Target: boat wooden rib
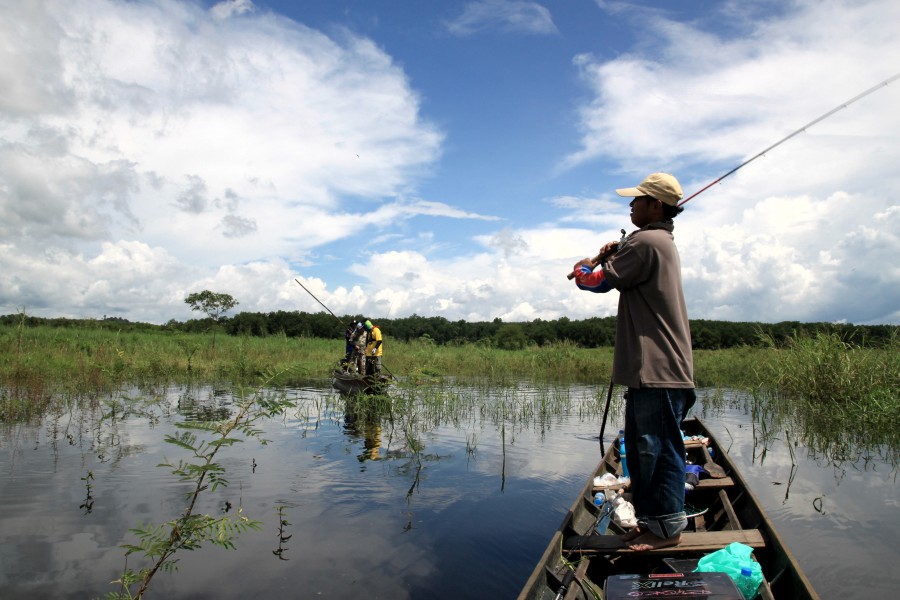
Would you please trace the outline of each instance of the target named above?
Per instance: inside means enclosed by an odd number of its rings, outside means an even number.
[[[363,394],[383,394],[391,380],[390,376],[384,373],[376,375],[361,375],[357,373],[346,372],[340,369],[334,369],[332,372],[332,384],[335,389],[342,393],[350,395]]]
[[[594,505],[594,478],[609,473],[621,475],[617,439],[613,442],[566,515],[518,597],[521,600],[600,599],[606,580],[610,575],[691,572],[701,557],[738,541],[753,548],[753,558],[760,564],[764,579],[758,590],[759,597],[765,600],[803,600],[820,598],[802,571],[732,461],[698,418],[684,421],[684,435],[707,437],[708,443],[686,441],[688,461],[701,465],[711,459],[707,448],[713,448],[716,464],[722,471],[710,464],[708,469],[718,477],[701,477],[699,484],[688,494],[685,501],[701,515],[689,519],[689,525],[677,546],[642,552],[631,551],[621,540],[622,529],[611,521],[602,534],[596,530],[604,509]]]

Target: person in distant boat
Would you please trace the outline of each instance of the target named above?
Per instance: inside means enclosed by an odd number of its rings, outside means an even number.
[[[351,338],[355,332],[358,323],[355,319],[351,321],[349,326],[345,332],[345,358],[341,361],[344,366],[346,371],[351,359],[354,347],[354,345]]]
[[[367,332],[362,322],[357,322],[354,331],[351,335],[350,342],[352,345],[352,349],[349,363],[351,372],[365,374],[366,364],[365,350],[367,342]]]
[[[626,387],[625,438],[627,461],[638,526],[625,534],[622,539],[632,550],[641,551],[677,545],[687,522],[684,506],[685,474],[685,448],[681,431],[681,422],[695,400],[690,329],[682,286],[680,259],[673,237],[673,219],[684,210],[676,205],[684,194],[676,178],[666,173],[653,173],[634,188],[616,189],[617,195],[631,198],[631,221],[638,228],[622,241],[609,242],[600,249],[598,264],[591,259],[584,259],[575,265],[575,282],[580,289],[603,293],[615,289],[620,291],[613,365],[613,382]]]
[[[368,340],[366,350],[367,359],[366,370],[366,375],[376,375],[381,373],[383,349],[383,340],[381,330],[377,325],[373,325],[370,320],[366,320],[364,326],[368,333]]]

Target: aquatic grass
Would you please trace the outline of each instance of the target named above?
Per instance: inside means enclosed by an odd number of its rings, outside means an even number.
[[[819,333],[813,336],[797,335],[788,338],[786,346],[778,347],[771,338],[764,338],[772,349],[764,363],[763,382],[784,394],[805,398],[812,403],[824,403],[841,404],[853,402],[854,398],[866,398],[877,402],[897,396],[900,386],[900,343],[897,336],[893,336],[886,350],[866,348],[846,342],[839,334]]]
[[[44,326],[25,327],[2,325],[0,329],[0,388],[19,394],[42,388],[50,393],[106,393],[127,385],[147,386],[196,382],[249,382],[270,368],[279,371],[292,367],[292,373],[276,384],[296,384],[305,380],[326,378],[343,353],[343,342],[314,338],[289,338],[283,334],[264,337],[220,336],[213,346],[211,334],[157,330],[121,332],[99,328],[64,328]],[[550,383],[580,383],[604,385],[611,376],[612,348],[585,349],[568,342],[526,347],[520,350],[504,350],[485,344],[437,345],[427,339],[403,342],[386,337],[385,369],[394,376],[426,384],[448,376],[483,381],[491,387],[517,386],[521,380]],[[702,386],[743,384],[763,357],[760,348],[696,352],[696,382]]]
[[[695,382],[697,387],[706,388],[751,388],[757,381],[755,373],[757,366],[765,362],[771,351],[767,348],[742,346],[723,350],[693,350]]]
[[[839,335],[821,333],[814,336],[796,335],[789,338],[784,346],[777,347],[771,339],[772,350],[758,372],[758,391],[753,401],[767,412],[759,418],[794,429],[803,445],[833,461],[854,460],[860,452],[891,453],[891,463],[893,453],[900,445],[900,430],[895,426],[900,420],[900,339],[895,333],[886,348],[868,348],[849,343]]]
[[[595,417],[599,412],[596,396],[592,395],[586,399],[573,397],[570,391],[557,385],[537,385],[521,381],[515,386],[493,387],[483,377],[474,381],[443,379],[428,383],[401,381],[392,386],[388,395],[339,396],[335,409],[343,413],[355,429],[371,428],[376,424],[385,430],[387,447],[397,441],[401,445],[391,451],[393,457],[406,456],[420,463],[429,433],[442,426],[449,426],[463,430],[478,428],[486,423],[492,424],[504,437],[508,434],[514,437],[521,428],[533,428],[542,431],[549,431],[555,421],[567,415],[576,415],[583,420]],[[467,455],[473,457],[476,434],[472,433],[471,439],[467,436]]]
[[[20,324],[0,326],[0,421],[19,421],[39,417],[59,402],[96,402],[96,397],[133,387],[146,392],[172,384],[232,385],[250,381],[268,370],[291,371],[272,385],[298,387],[315,380],[320,386],[344,352],[343,342],[313,338],[219,336],[214,347],[211,335],[158,330],[121,332],[108,329],[29,327]],[[395,376],[393,418],[405,410],[418,412],[416,427],[422,430],[442,421],[460,426],[484,417],[511,426],[550,427],[557,415],[568,414],[574,405],[580,419],[602,411],[612,363],[613,348],[585,349],[566,342],[506,351],[487,343],[438,345],[426,337],[405,343],[387,337],[384,369]],[[877,347],[860,347],[833,333],[780,339],[769,338],[767,347],[741,347],[724,350],[695,351],[695,379],[699,387],[714,389],[697,408],[709,412],[719,402],[731,402],[731,398],[719,397],[723,389],[753,392],[753,417],[813,432],[844,428],[843,435],[868,444],[900,445],[891,425],[900,417],[898,338],[896,331],[886,344],[882,339]],[[575,385],[595,386],[590,401],[566,399],[560,389]],[[614,417],[621,408],[621,390],[617,390],[611,408]]]
[[[326,378],[338,355],[335,342],[312,338],[288,338],[279,335],[263,338],[221,337],[213,348],[211,336],[167,331],[118,332],[102,329],[31,327],[20,329],[4,325],[0,330],[0,387],[8,397],[36,396],[35,389],[50,395],[61,393],[80,394],[113,392],[125,385],[150,386],[170,383],[215,382],[246,383],[271,370],[284,373],[276,384],[289,384],[315,377]]]

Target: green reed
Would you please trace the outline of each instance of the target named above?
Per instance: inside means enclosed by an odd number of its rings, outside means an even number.
[[[900,447],[900,430],[895,426],[900,420],[900,338],[893,336],[886,348],[868,348],[846,342],[840,335],[820,333],[814,336],[798,335],[790,338],[784,347],[776,347],[772,340],[767,358],[758,371],[757,393],[753,400],[757,411],[766,411],[760,417],[770,423],[784,423],[786,427],[792,427],[802,443],[815,452],[821,452],[831,461],[839,462],[858,458],[861,452],[888,452],[892,457],[895,449]]]
[[[885,349],[867,348],[848,343],[838,334],[820,333],[814,336],[797,335],[788,339],[786,346],[778,348],[771,338],[767,338],[770,348],[762,373],[762,382],[784,394],[803,398],[810,402],[837,405],[853,404],[859,399],[867,399],[878,410],[884,409],[884,403],[897,398],[900,382],[900,340],[896,334]]]
[[[106,329],[92,329],[37,327],[28,328],[0,326],[0,420],[28,419],[31,410],[46,405],[54,395],[110,393],[128,385],[143,387],[170,383],[213,382],[247,383],[272,370],[285,373],[275,384],[285,384],[316,377],[327,377],[342,350],[334,342],[318,339],[271,336],[266,338],[222,337],[213,345],[211,335],[163,331],[119,332]]]
[[[153,385],[195,382],[250,382],[268,369],[281,370],[294,366],[294,379],[325,378],[344,352],[343,342],[313,338],[219,336],[214,346],[211,334],[196,334],[159,330],[124,332],[102,329],[0,326],[0,389],[14,390],[13,397],[29,396],[31,401],[56,392],[88,393],[113,391],[123,385]],[[525,379],[542,382],[604,384],[609,378],[612,362],[612,348],[584,349],[567,342],[518,350],[504,350],[481,344],[439,346],[428,340],[402,342],[386,337],[384,362],[387,372],[421,382],[448,376],[488,380],[492,386],[509,386]],[[746,379],[750,363],[759,360],[759,351],[735,350],[697,352],[697,385],[721,385]],[[20,407],[10,406],[10,412],[19,413]]]

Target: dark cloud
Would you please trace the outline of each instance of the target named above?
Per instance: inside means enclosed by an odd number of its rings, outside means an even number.
[[[246,236],[257,231],[258,227],[256,221],[251,218],[247,218],[230,214],[223,217],[222,222],[224,236],[230,238],[237,238]]]
[[[185,212],[193,214],[200,214],[205,211],[210,202],[207,196],[207,187],[205,182],[201,177],[194,175],[187,175],[186,177],[189,183],[187,189],[177,196],[174,202],[176,206]]]

